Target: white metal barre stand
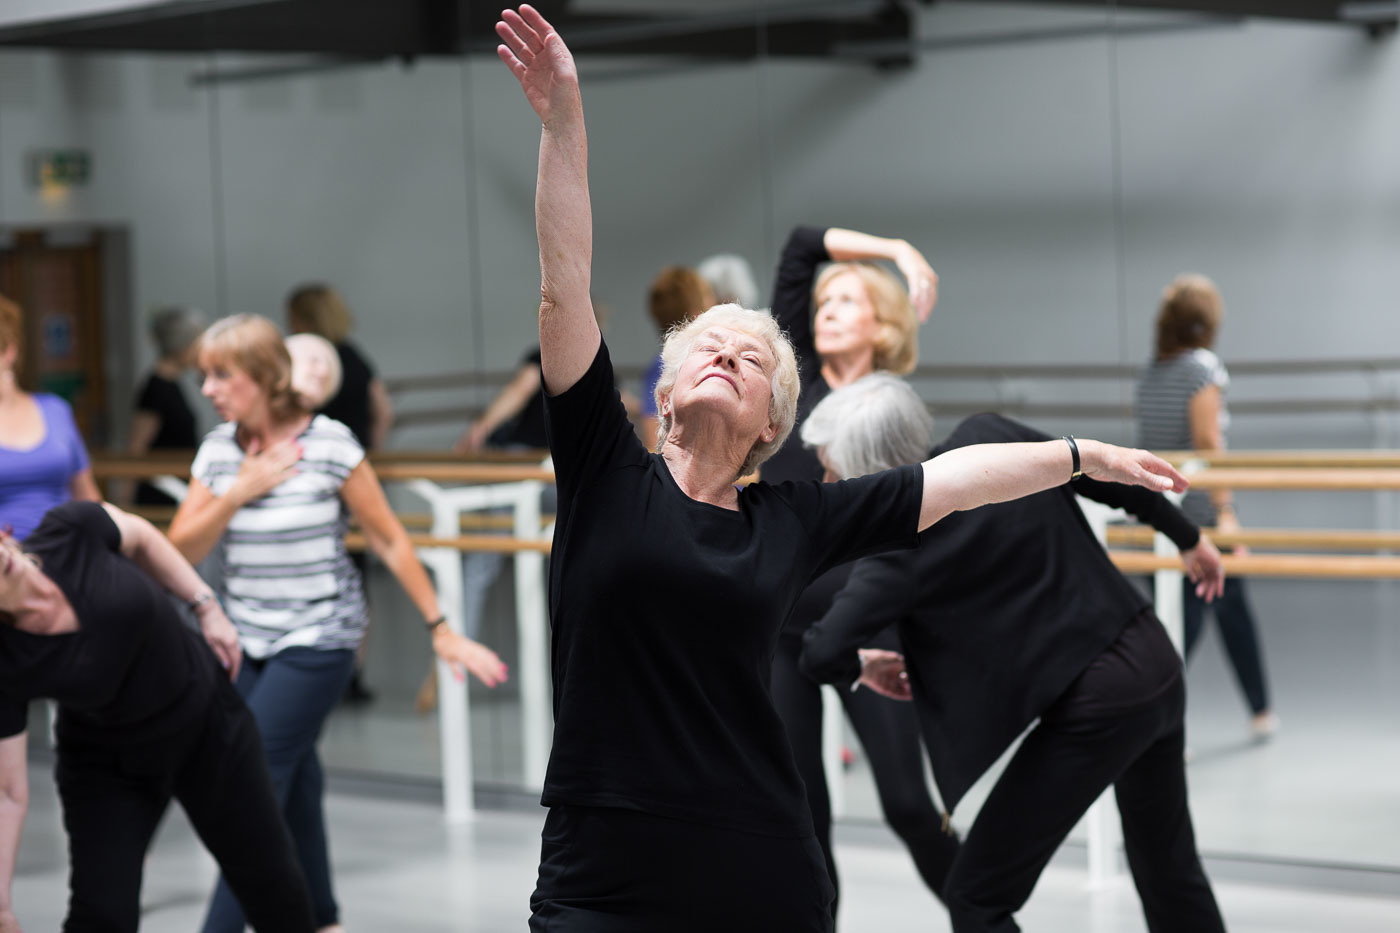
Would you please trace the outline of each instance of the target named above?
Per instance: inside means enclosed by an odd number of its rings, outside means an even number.
[[[520,655],[515,674],[520,684],[525,784],[542,788],[552,726],[547,679],[549,667],[543,554],[521,550],[514,555],[517,625]],[[462,513],[505,507],[512,509],[515,536],[524,539],[540,538],[540,496],[545,485],[538,481],[446,488],[421,478],[406,485],[429,503],[433,516],[432,535],[439,538],[456,538],[460,533]],[[439,721],[441,739],[445,819],[454,823],[470,820],[474,814],[469,704],[467,684],[456,680],[444,663],[438,661]],[[434,572],[441,608],[452,631],[463,634],[463,581],[461,552],[453,548],[421,548],[418,552],[422,562]]]

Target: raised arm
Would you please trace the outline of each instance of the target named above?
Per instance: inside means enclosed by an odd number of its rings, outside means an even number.
[[[591,365],[601,340],[590,299],[592,232],[587,169],[587,141],[577,73],[572,55],[549,23],[532,6],[522,4],[518,13],[506,9],[495,28],[503,43],[496,52],[520,82],[528,101],[542,122],[535,208],[541,270],[541,300],[539,324],[544,385],[552,396],[571,388]]]
[[[920,252],[905,240],[880,237],[842,228],[828,228],[823,238],[826,249],[832,260],[843,261],[882,259],[893,261],[906,280],[911,302],[921,323],[927,321],[937,300],[938,292],[938,276]]]
[[[27,764],[27,734],[22,732],[0,740],[0,933],[19,933],[20,928],[14,914],[11,899],[11,888],[20,840],[28,803]]]
[[[953,449],[923,463],[924,485],[918,529],[925,529],[952,512],[969,510],[988,504],[1015,499],[1064,484],[1071,479],[1075,467],[1071,445],[1063,439],[1041,442],[981,444]],[[1077,440],[1081,473],[1102,481],[1141,486],[1160,492],[1185,490],[1188,481],[1167,462],[1146,451],[1124,448],[1088,439]]]
[[[121,552],[142,570],[170,593],[191,607],[199,621],[202,633],[221,663],[229,672],[230,678],[236,678],[242,659],[241,649],[237,633],[208,586],[172,543],[146,520],[108,504],[103,505],[119,531]]]

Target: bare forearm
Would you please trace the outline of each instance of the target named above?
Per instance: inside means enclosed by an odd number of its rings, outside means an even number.
[[[973,445],[952,450],[924,462],[924,493],[919,526],[922,530],[952,512],[973,509],[983,505],[1011,500],[1063,484],[1072,477],[1072,460],[1069,445],[1062,440],[1039,442]]]
[[[902,251],[911,248],[907,241],[876,236],[842,228],[829,228],[825,233],[823,241],[831,258],[836,261],[846,261],[866,259],[895,259]]]
[[[392,573],[410,599],[426,621],[436,620],[441,614],[437,596],[430,579],[418,558],[406,533],[397,533],[382,541],[371,540],[371,546],[378,557]]]
[[[170,593],[187,603],[209,590],[208,586],[173,543],[142,518],[138,520],[144,528],[132,559],[137,565]]]
[[[0,791],[0,910],[12,909],[11,891],[14,872],[23,825],[27,811],[27,796],[22,796],[17,799]]]
[[[169,538],[172,544],[187,561],[194,563],[204,559],[218,543],[228,524],[242,503],[230,495],[212,498],[201,506],[189,511],[181,509],[170,527]]]
[[[536,222],[540,256],[544,313],[556,308],[589,307],[592,238],[591,205],[588,183],[587,144],[581,101],[566,114],[544,126],[541,137],[536,199]]]

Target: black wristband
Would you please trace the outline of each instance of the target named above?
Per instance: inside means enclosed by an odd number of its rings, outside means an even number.
[[[447,617],[443,615],[435,619],[425,622],[425,626],[430,634],[435,632],[438,626],[447,622]]]
[[[1075,438],[1071,435],[1065,435],[1061,438],[1066,441],[1070,449],[1072,460],[1072,474],[1070,478],[1071,482],[1080,478],[1083,476],[1080,454]]]

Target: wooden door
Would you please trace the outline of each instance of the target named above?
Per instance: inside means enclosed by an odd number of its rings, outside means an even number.
[[[11,232],[0,249],[0,292],[19,304],[24,312],[24,345],[19,384],[28,391],[52,392],[71,403],[79,429],[89,444],[106,434],[106,383],[103,359],[101,234],[21,230]]]

